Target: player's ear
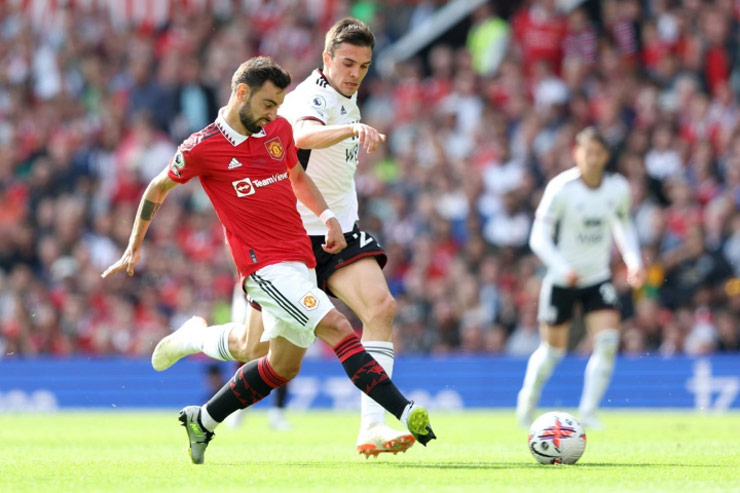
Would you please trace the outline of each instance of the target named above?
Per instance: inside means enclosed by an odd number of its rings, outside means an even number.
[[[324,67],[328,66],[331,59],[331,56],[329,52],[328,51],[324,51],[322,55]]]
[[[251,90],[248,84],[244,83],[239,83],[236,88],[236,95],[238,100],[242,102],[246,101],[249,97],[251,93]]]

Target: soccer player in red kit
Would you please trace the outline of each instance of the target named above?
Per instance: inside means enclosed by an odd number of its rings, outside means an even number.
[[[341,227],[313,182],[298,163],[291,125],[276,113],[285,96],[285,89],[290,83],[290,75],[268,57],[255,57],[242,64],[232,76],[230,100],[214,122],[182,143],[166,168],[150,182],[141,200],[128,245],[121,258],[102,274],[103,278],[124,270],[131,276],[140,258],[144,236],[156,212],[171,189],[197,176],[224,227],[227,243],[246,291],[263,309],[264,334],[269,340],[269,354],[241,367],[230,381],[203,406],[187,406],[180,413],[180,420],[187,430],[192,463],[203,464],[205,449],[214,435],[213,431],[229,414],[254,404],[297,375],[306,349],[318,337],[331,346],[354,384],[401,421],[421,444],[434,438],[426,410],[405,398],[395,386],[383,369],[365,349],[346,318],[334,308],[326,294],[317,287],[312,246],[296,209],[296,198],[312,210],[327,226],[324,250],[334,254],[347,246]]]

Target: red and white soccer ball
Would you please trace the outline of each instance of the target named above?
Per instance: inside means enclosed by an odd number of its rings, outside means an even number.
[[[574,464],[583,454],[586,444],[586,434],[579,422],[571,415],[564,412],[557,411],[544,414],[532,423],[529,433],[529,449],[536,460],[543,464]]]

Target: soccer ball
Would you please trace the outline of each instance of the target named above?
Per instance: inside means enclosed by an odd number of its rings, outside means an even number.
[[[564,412],[557,411],[544,414],[534,421],[530,428],[528,440],[530,451],[536,460],[543,464],[574,464],[583,454],[586,444],[586,435],[582,426],[572,415]]]

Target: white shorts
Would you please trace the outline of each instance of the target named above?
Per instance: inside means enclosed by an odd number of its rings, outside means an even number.
[[[260,269],[246,278],[245,287],[252,299],[262,306],[262,316],[264,328],[261,341],[265,341],[280,336],[285,338],[298,347],[308,348],[316,339],[314,332],[317,325],[334,306],[326,294],[317,287],[315,269],[309,269],[304,263],[292,261],[270,265]]]

